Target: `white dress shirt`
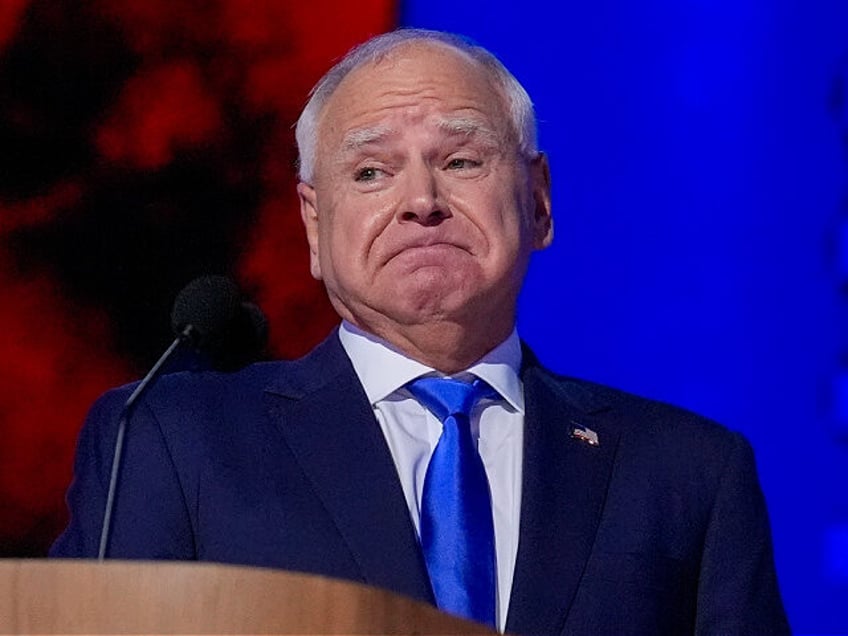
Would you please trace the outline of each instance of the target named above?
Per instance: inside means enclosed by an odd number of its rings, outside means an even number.
[[[500,631],[504,632],[518,546],[523,446],[524,410],[523,386],[518,374],[521,362],[521,347],[517,334],[514,330],[507,339],[464,372],[452,377],[468,380],[470,374],[485,380],[503,399],[481,400],[471,413],[471,429],[488,478],[492,500],[497,579],[497,624]],[[339,337],[371,404],[394,460],[412,521],[420,538],[420,509],[425,475],[430,458],[442,432],[442,423],[416,400],[404,386],[412,380],[423,375],[443,375],[401,353],[386,342],[344,321],[339,331]]]

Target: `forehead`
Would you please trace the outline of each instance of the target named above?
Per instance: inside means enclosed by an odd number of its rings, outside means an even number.
[[[413,42],[398,47],[376,62],[367,63],[351,72],[339,85],[328,100],[318,120],[319,147],[333,146],[352,130],[377,126],[388,119],[412,121],[432,116],[439,118],[458,117],[469,120],[481,120],[491,128],[507,134],[509,125],[504,97],[490,71],[464,53],[440,43],[423,43]]]

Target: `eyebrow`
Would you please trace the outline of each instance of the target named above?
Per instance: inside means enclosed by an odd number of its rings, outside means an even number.
[[[498,146],[500,142],[500,137],[492,128],[478,119],[470,117],[451,117],[440,119],[437,123],[438,128],[442,131],[450,135],[457,135],[469,138],[475,137],[492,146]]]
[[[346,133],[342,141],[342,147],[343,151],[355,151],[365,146],[378,143],[391,136],[397,134],[398,130],[385,126],[370,127],[355,129]]]

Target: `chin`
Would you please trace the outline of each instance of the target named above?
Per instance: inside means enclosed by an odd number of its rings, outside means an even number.
[[[474,299],[467,294],[452,290],[421,289],[413,291],[407,290],[388,299],[386,315],[394,318],[401,324],[418,324],[444,322],[460,323],[468,319],[470,308],[476,305]]]

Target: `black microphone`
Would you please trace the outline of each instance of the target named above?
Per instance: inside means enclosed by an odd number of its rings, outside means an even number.
[[[254,360],[265,348],[268,330],[265,316],[255,304],[241,301],[238,287],[228,278],[221,276],[207,276],[192,280],[176,297],[171,315],[175,339],[136,387],[125,403],[119,421],[98,552],[98,560],[104,560],[107,549],[115,496],[127,423],[141,397],[161,374],[164,368],[180,347],[187,345],[208,355],[212,368],[226,371],[235,370]]]
[[[222,331],[226,330],[233,321],[240,307],[240,294],[238,288],[231,279],[221,276],[205,276],[189,282],[176,296],[171,314],[171,323],[174,334],[178,340],[182,340],[198,349],[205,349]]]
[[[268,323],[264,314],[258,306],[250,302],[242,302],[231,321],[224,329],[213,333],[206,345],[211,367],[217,370],[231,372],[264,357],[268,339]]]

